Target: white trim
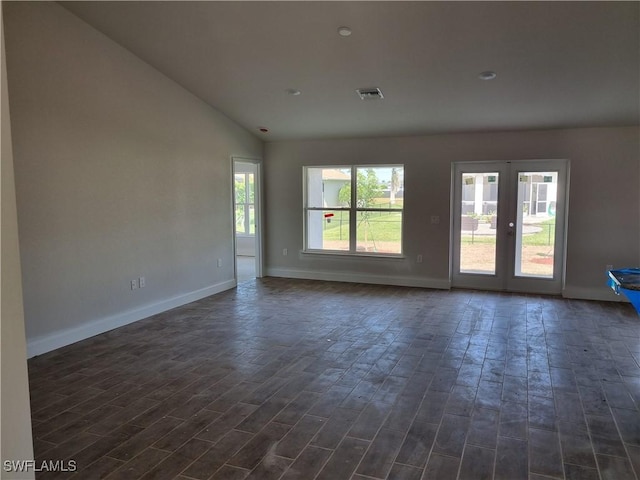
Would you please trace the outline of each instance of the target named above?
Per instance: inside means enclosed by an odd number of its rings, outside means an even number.
[[[104,318],[92,320],[77,326],[32,339],[27,340],[27,357],[30,358],[71,344],[160,313],[236,287],[237,283],[234,279],[218,283],[195,291],[180,295],[155,303]]]
[[[313,280],[371,284],[439,289],[448,290],[452,288],[448,281],[440,279],[398,276],[356,274],[335,272],[313,271],[297,269],[277,268],[266,268],[266,276],[284,278],[289,278]],[[624,295],[617,295],[608,287],[604,286],[600,288],[586,287],[566,287],[562,293],[562,298],[573,299],[630,303]],[[485,287],[484,291],[493,291]]]
[[[266,276],[288,278],[343,282],[398,286],[415,287],[438,289],[450,289],[450,283],[448,280],[418,277],[363,274],[302,270],[300,269],[275,268],[266,268]]]
[[[403,254],[384,253],[366,252],[354,252],[335,250],[323,250],[316,249],[312,250],[302,250],[299,252],[301,257],[306,256],[316,256],[347,257],[350,259],[361,257],[369,259],[405,260],[407,256]]]
[[[611,288],[607,286],[597,287],[578,287],[566,286],[562,293],[563,298],[585,300],[604,301],[621,302],[630,303],[628,299],[623,295],[616,295]]]

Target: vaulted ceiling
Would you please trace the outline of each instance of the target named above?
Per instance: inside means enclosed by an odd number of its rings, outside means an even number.
[[[267,140],[348,137],[570,127],[638,125],[640,113],[640,2],[373,2],[347,1],[321,2],[208,2],[172,1],[111,2],[61,2],[63,6],[232,119]],[[379,100],[360,100],[355,89],[379,86],[385,98]],[[492,80],[480,80],[479,73],[492,70],[498,75]],[[340,26],[350,27],[350,37],[337,34]],[[259,132],[259,127],[268,127],[269,133]],[[291,96],[290,89],[302,92]]]

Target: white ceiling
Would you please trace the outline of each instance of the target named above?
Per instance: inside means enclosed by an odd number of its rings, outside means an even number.
[[[572,127],[638,125],[640,113],[640,2],[303,2],[114,2],[61,2],[65,7],[229,117],[266,140],[321,138]],[[361,100],[354,89],[363,87],[380,87],[385,97],[381,101]],[[478,73],[492,69],[499,75],[492,81],[479,80]],[[337,35],[337,27],[347,25],[354,31],[350,38]],[[303,91],[299,96],[286,95],[290,87]],[[257,131],[263,126],[270,128],[267,135]]]

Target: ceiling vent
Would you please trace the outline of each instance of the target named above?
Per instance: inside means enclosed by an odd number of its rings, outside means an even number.
[[[375,87],[373,88],[369,88],[357,89],[356,91],[362,100],[374,100],[383,99],[384,97],[380,89]]]

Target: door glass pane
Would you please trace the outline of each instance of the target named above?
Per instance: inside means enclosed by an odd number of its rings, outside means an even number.
[[[249,203],[255,203],[255,178],[254,174],[250,173],[247,176],[248,183],[247,186],[247,197],[246,202]]]
[[[499,172],[485,172],[483,173],[462,173],[461,193],[460,244],[460,272],[492,275],[496,274],[496,244]]]
[[[234,174],[234,181],[235,201],[236,205],[245,203],[246,199],[246,179],[245,174],[239,173]]]
[[[349,212],[342,210],[308,210],[307,227],[307,249],[349,251],[350,246],[349,241]]]
[[[516,243],[515,276],[553,278],[554,268],[555,235],[556,221],[555,210],[557,195],[558,172],[518,172],[518,195],[516,231]]]
[[[236,233],[241,234],[247,233],[245,228],[246,224],[245,219],[245,210],[244,205],[236,205],[235,209],[236,229]]]

